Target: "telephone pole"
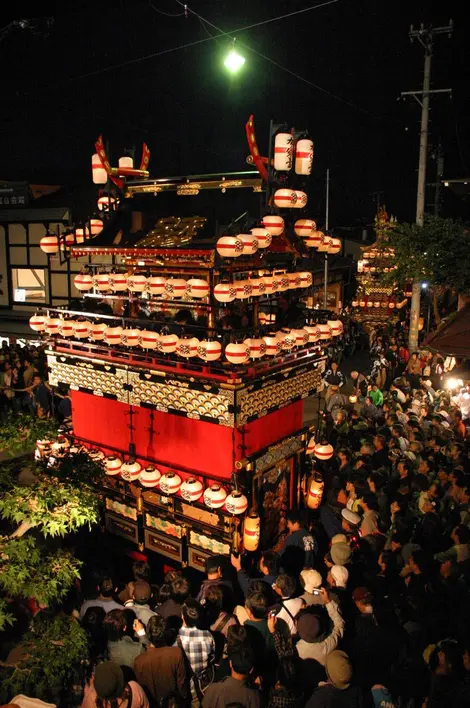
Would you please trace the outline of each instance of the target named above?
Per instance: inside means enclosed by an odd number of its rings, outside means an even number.
[[[444,93],[450,93],[451,89],[430,90],[431,76],[431,65],[434,35],[446,34],[450,37],[453,30],[453,24],[451,19],[448,26],[433,28],[432,26],[426,27],[422,24],[417,31],[411,26],[409,35],[412,42],[417,38],[424,49],[424,74],[422,90],[402,92],[402,96],[412,95],[422,108],[421,117],[419,159],[416,216],[416,224],[423,227],[425,206],[426,173],[428,150],[429,107],[431,94]],[[409,348],[410,352],[416,351],[418,344],[420,306],[421,284],[418,280],[414,280],[412,288],[412,295],[409,340]]]

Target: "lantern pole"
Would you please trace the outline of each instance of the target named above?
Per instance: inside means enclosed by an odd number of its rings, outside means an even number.
[[[329,229],[329,196],[330,176],[330,172],[329,167],[326,172],[326,206],[325,225],[325,229],[327,234]],[[324,266],[324,288],[323,309],[327,310],[327,299],[328,277],[328,251],[325,251]]]

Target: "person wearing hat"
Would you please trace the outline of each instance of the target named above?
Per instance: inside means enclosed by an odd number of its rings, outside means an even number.
[[[361,523],[361,516],[355,512],[354,512],[346,508],[341,511],[342,521],[342,527],[346,534],[351,535],[356,534]]]
[[[130,681],[126,684],[124,678],[123,672],[120,666],[110,661],[101,663],[96,667],[94,676],[91,678],[90,682],[85,685],[82,708],[95,708],[99,705],[102,708],[110,708],[115,705],[119,708],[148,708],[149,704],[148,700],[141,686],[136,681]]]
[[[352,685],[353,673],[351,663],[348,656],[344,651],[334,650],[328,656],[325,663],[325,667],[328,680],[327,682],[321,682],[306,704],[306,708],[326,708],[332,706],[339,708],[360,708],[362,705],[362,693],[359,687]]]
[[[334,650],[337,646],[344,633],[344,621],[339,612],[337,604],[331,598],[328,591],[324,588],[320,588],[320,595],[329,617],[333,625],[332,631],[327,635],[324,629],[321,615],[317,614],[313,608],[307,608],[299,613],[297,620],[297,632],[300,638],[296,645],[296,647],[299,657],[306,660],[313,659],[324,666],[328,654]]]
[[[125,607],[131,608],[135,613],[137,618],[146,627],[150,618],[155,615],[148,603],[151,596],[151,588],[148,582],[142,579],[138,579],[133,585],[131,589],[131,599],[125,603]]]
[[[341,542],[332,544],[329,555],[331,562],[329,565],[330,568],[333,565],[339,565],[344,566],[348,564],[351,560],[352,552],[350,547],[349,542]]]
[[[319,591],[322,585],[322,576],[317,570],[311,569],[304,569],[300,574],[300,582],[304,591],[300,598],[304,601],[305,606],[320,605],[324,604],[322,595]]]

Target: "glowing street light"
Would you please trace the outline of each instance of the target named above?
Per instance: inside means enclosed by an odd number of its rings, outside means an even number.
[[[245,64],[245,57],[239,54],[233,46],[232,48],[227,56],[224,61],[224,64],[230,73],[237,73],[241,67]]]

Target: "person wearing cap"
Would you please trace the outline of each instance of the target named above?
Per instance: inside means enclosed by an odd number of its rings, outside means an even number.
[[[233,596],[233,587],[231,581],[223,579],[223,567],[224,559],[219,555],[214,556],[209,556],[205,562],[205,570],[208,578],[202,582],[200,590],[196,598],[199,603],[204,604],[205,596],[208,588],[214,585],[222,586],[223,593],[230,596],[230,600]]]
[[[327,564],[329,568],[335,565],[339,565],[344,566],[351,562],[352,552],[350,546],[349,541],[341,541],[339,542],[332,543],[329,553],[327,554],[328,558],[328,562]],[[337,537],[342,536],[344,534],[338,534]]]
[[[99,593],[97,599],[87,600],[81,605],[80,612],[80,618],[83,618],[88,608],[97,606],[103,608],[106,613],[116,609],[122,610],[123,606],[116,602],[113,598],[115,588],[112,578],[107,577],[103,579],[97,589]]]
[[[336,708],[361,708],[363,703],[362,698],[362,692],[360,688],[352,684],[353,672],[351,663],[348,656],[344,651],[335,650],[330,653],[326,659],[325,666],[328,682],[321,682],[306,704],[306,708],[329,708],[333,706]]]
[[[327,579],[327,585],[329,588],[330,595],[337,604],[341,611],[342,616],[347,619],[351,614],[351,606],[350,593],[347,592],[347,585],[349,577],[349,571],[344,565],[334,565],[328,570]]]
[[[300,574],[300,582],[304,591],[302,595],[300,595],[300,599],[304,601],[305,606],[320,605],[324,604],[323,598],[319,591],[322,585],[322,576],[317,570],[311,569],[304,569]]]
[[[329,617],[333,625],[332,631],[327,635],[324,629],[321,615],[316,614],[314,608],[307,608],[299,613],[297,620],[297,632],[300,638],[296,645],[296,647],[299,657],[306,660],[313,659],[324,666],[328,654],[336,648],[344,632],[344,620],[339,612],[337,604],[331,598],[327,589],[321,587],[320,594]]]
[[[361,523],[361,517],[359,514],[348,509],[343,509],[341,513],[342,519],[342,527],[345,532],[349,536],[356,534]]]
[[[123,672],[120,666],[111,661],[107,661],[97,666],[93,677],[85,686],[82,708],[95,708],[99,705],[105,708],[115,705],[121,708],[149,708],[149,702],[141,686],[136,681],[130,681],[126,684],[124,678]]]
[[[125,607],[131,608],[135,613],[138,620],[146,627],[150,618],[156,614],[150,607],[148,603],[151,596],[151,587],[147,581],[140,579],[133,584],[131,591],[131,599],[125,603]]]

